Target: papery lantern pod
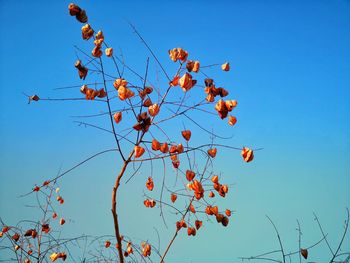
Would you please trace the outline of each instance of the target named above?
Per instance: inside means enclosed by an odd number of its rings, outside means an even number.
[[[219,100],[215,106],[215,110],[216,109],[218,113],[220,118],[223,119],[227,117],[228,111],[228,110],[224,101],[223,100]]]
[[[73,3],[70,3],[68,6],[69,12],[71,16],[75,16],[81,12],[81,8]]]
[[[225,213],[229,218],[231,215],[231,210],[227,209],[226,208]]]
[[[230,64],[227,62],[223,64],[222,63],[221,67],[223,71],[229,71],[230,69]]]
[[[183,137],[186,141],[189,141],[191,137],[191,131],[189,130],[185,130],[181,132]]]
[[[209,78],[206,78],[204,81],[206,87],[210,87],[214,86],[214,80]]]
[[[81,79],[85,80],[86,77],[88,72],[88,69],[82,65],[80,60],[78,60],[76,61],[74,66],[78,69],[78,73],[80,78]]]
[[[37,236],[37,232],[36,229],[32,229],[31,234],[31,236],[34,240]]]
[[[227,111],[231,111],[237,106],[238,102],[235,100],[226,100],[225,102],[226,108],[229,110]]]
[[[172,193],[170,197],[173,204],[174,202],[175,204],[175,202],[177,199],[177,195],[174,193]]]
[[[198,73],[200,68],[200,64],[199,61],[195,61],[192,69],[193,72]]]
[[[236,124],[237,120],[238,119],[234,116],[229,116],[228,120],[228,124],[232,126],[234,126]]]
[[[244,148],[242,149],[241,154],[245,162],[249,162],[253,160],[254,156],[253,150],[250,149],[246,147],[242,147]]]
[[[97,58],[101,57],[103,53],[100,48],[100,47],[97,46],[93,48],[92,53],[91,51],[92,56]]]
[[[199,181],[195,180],[193,181],[193,185],[192,187],[194,191],[194,195],[197,200],[200,200],[204,195],[204,190],[201,183]]]
[[[103,43],[103,39],[95,39],[94,42],[95,47],[99,49],[101,49]]]
[[[214,183],[213,186],[214,189],[219,192],[221,188],[221,184],[217,183]]]
[[[195,226],[198,231],[199,229],[199,227],[200,229],[202,225],[202,221],[198,220],[195,220]]]
[[[308,257],[308,250],[306,249],[301,248],[300,250],[300,254],[305,258],[303,259],[307,259]]]
[[[100,40],[104,40],[104,36],[102,31],[101,30],[97,32],[95,36],[95,39]]]
[[[169,85],[173,87],[177,86],[178,84],[179,86],[179,81],[180,77],[181,76],[177,75],[173,78],[173,80],[169,82]]]
[[[82,10],[75,16],[78,21],[82,23],[86,23],[88,20],[88,16],[87,18],[86,11],[84,10]]]
[[[105,242],[105,248],[109,248],[111,244],[112,243],[108,240],[106,241]]]
[[[182,144],[178,144],[177,147],[177,152],[179,153],[183,153],[184,149],[183,145]]]
[[[143,112],[139,114],[138,113],[137,120],[138,121],[140,121],[138,122],[145,120],[148,116],[147,112]]]
[[[212,206],[214,207],[210,207],[211,212],[215,215],[218,215],[218,210],[219,212],[218,207],[219,206]]]
[[[150,203],[149,199],[145,199],[143,202],[145,206],[146,207],[150,207]]]
[[[164,154],[168,152],[169,150],[168,144],[165,142],[161,145],[160,150],[163,154],[164,152]]]
[[[193,213],[196,213],[195,207],[194,207],[192,203],[191,203],[189,207],[189,211]]]
[[[169,148],[169,153],[172,154],[176,153],[177,151],[177,146],[175,145],[171,145],[170,150]]]
[[[174,160],[176,161],[172,161],[172,164],[175,169],[179,169],[178,168],[180,165],[180,161],[178,160]]]
[[[193,82],[192,77],[189,73],[186,72],[180,79],[179,82],[180,87],[182,88],[184,92],[186,92],[192,88],[196,83]]]
[[[144,108],[145,107],[148,107],[152,105],[152,103],[151,99],[147,98],[143,103]]]
[[[224,215],[220,214],[216,214],[216,219],[218,223],[221,223],[223,221]]]
[[[82,37],[84,40],[88,40],[93,36],[94,32],[94,31],[89,24],[85,24],[81,29],[82,33]]]
[[[194,65],[194,61],[190,60],[188,60],[186,64],[186,69],[190,72],[192,72]]]
[[[141,131],[143,129],[143,125],[140,123],[138,123],[134,125],[133,128],[134,129],[137,131]]]
[[[127,250],[126,251],[128,255],[133,254],[133,251],[132,244],[133,243],[129,242],[127,244]]]
[[[214,198],[215,196],[214,192],[210,191],[208,195],[209,198]]]
[[[29,96],[29,102],[27,103],[30,103],[32,101],[39,101],[40,99],[38,95],[31,95],[33,96]]]
[[[124,100],[128,99],[134,96],[134,92],[129,89],[128,88],[124,86],[120,86],[118,89],[118,95],[119,99],[123,101]]]
[[[152,191],[154,187],[154,183],[152,177],[148,177],[147,181],[146,182],[146,186],[149,191]]]
[[[122,86],[126,87],[128,84],[128,83],[125,79],[121,78],[118,78],[114,81],[113,86],[117,89],[121,86]]]
[[[221,186],[218,192],[221,197],[225,197],[226,195],[226,193],[224,192],[222,187]]]
[[[209,94],[206,96],[206,100],[209,102],[213,102],[215,98],[213,94]]]
[[[187,170],[186,173],[186,178],[188,181],[192,181],[194,179],[195,175],[195,173],[193,171],[189,170]]]
[[[16,233],[12,236],[12,238],[16,243],[20,238],[20,234]]]
[[[24,263],[31,263],[31,259],[30,261],[27,257],[24,261]],[[32,254],[32,250],[30,250],[27,252],[29,256],[30,255]]]
[[[172,161],[177,161],[178,160],[177,155],[178,154],[172,154],[171,153],[170,158]]]
[[[218,183],[219,181],[219,177],[216,175],[214,175],[211,179],[212,182],[214,183]]]
[[[39,186],[35,186],[33,189],[34,192],[36,192],[40,191],[40,187]]]
[[[229,218],[225,216],[224,216],[221,223],[222,223],[222,224],[225,228],[227,226],[229,222]]]
[[[113,49],[114,48],[110,47],[105,49],[105,53],[107,57],[112,57],[113,55]]]
[[[145,150],[143,147],[139,146],[135,146],[134,149],[134,156],[135,158],[139,158],[140,157],[144,154]]]
[[[156,116],[159,112],[160,108],[158,104],[154,104],[148,107],[148,111],[151,117],[152,116]]]
[[[62,252],[61,252],[59,253],[58,254],[58,258],[60,258],[64,261],[65,261],[67,257],[66,253]]]
[[[50,228],[49,224],[42,224],[42,231],[47,234],[48,232],[49,234]]]
[[[156,204],[156,201],[152,199],[150,199],[149,202],[149,207],[153,208]]]
[[[155,139],[153,139],[152,142],[152,150],[157,151],[161,148],[161,144]]]
[[[226,97],[229,93],[226,89],[222,88],[217,88],[218,95],[220,95],[220,97]]]
[[[228,185],[224,184],[226,185],[222,185],[221,188],[223,191],[223,192],[227,193],[229,188],[228,189]]]
[[[10,229],[10,227],[8,226],[4,226],[2,229],[3,234],[4,233],[7,233]]]
[[[179,59],[178,58],[179,53],[178,48],[174,48],[174,49],[168,51],[169,55],[171,60],[175,62]]]
[[[61,218],[59,222],[60,226],[61,225],[65,224],[65,219],[63,218]]]
[[[33,235],[32,234],[33,229],[30,229],[26,231],[24,235],[26,237]]]
[[[213,215],[213,213],[211,209],[211,206],[207,206],[205,209],[205,213],[208,215]]]
[[[0,231],[0,238],[3,237],[3,233],[4,232]]]
[[[53,262],[57,260],[58,258],[58,254],[56,253],[52,253],[50,256],[50,260]]]
[[[28,255],[32,255],[33,254],[33,251],[32,250],[29,250],[27,251]],[[29,261],[27,261],[27,262],[30,262],[30,260],[28,259]],[[26,262],[26,261],[25,262]]]
[[[195,236],[196,234],[196,229],[194,228],[189,227],[188,229],[187,227],[187,229],[188,236],[192,236],[190,235]]]
[[[217,148],[212,148],[207,151],[207,152],[210,157],[215,158],[215,157],[217,153]]]
[[[80,89],[80,91],[82,94],[86,94],[87,90],[88,90],[88,86],[86,85],[82,85]]]
[[[51,183],[49,182],[51,181],[47,180],[43,182],[42,186],[47,186]]]
[[[19,245],[15,245],[14,250],[15,248],[15,252],[16,251],[20,249],[20,246]]]
[[[118,124],[122,119],[122,112],[116,112],[113,116],[114,121]]]
[[[151,254],[151,246],[148,244],[144,244],[146,245],[142,246],[142,253],[144,257],[150,256]]]
[[[181,48],[178,48],[178,59],[182,61],[182,62],[186,61],[188,56],[188,52]]]
[[[98,95],[97,95],[99,98],[103,98],[107,96],[107,94],[104,88],[102,88],[98,90]]]
[[[146,86],[143,91],[146,92],[144,93],[148,95],[151,94],[153,92],[153,88],[149,86]]]

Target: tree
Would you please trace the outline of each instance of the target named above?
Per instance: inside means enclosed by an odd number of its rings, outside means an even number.
[[[158,255],[160,262],[164,262],[167,254],[180,231],[187,229],[187,236],[195,236],[201,229],[204,218],[213,218],[224,227],[228,226],[232,209],[216,205],[215,200],[219,201],[227,195],[230,187],[215,168],[213,160],[219,151],[224,148],[240,152],[245,162],[251,162],[254,157],[254,151],[247,147],[235,147],[216,141],[225,139],[200,124],[196,119],[199,115],[221,125],[223,119],[228,128],[236,124],[237,118],[231,114],[238,104],[233,98],[227,99],[230,91],[216,85],[217,81],[207,75],[206,70],[215,67],[219,67],[226,72],[230,71],[230,64],[226,62],[221,64],[203,65],[197,60],[190,60],[190,54],[182,48],[174,48],[169,51],[170,60],[178,66],[175,72],[170,74],[135,27],[131,25],[132,29],[148,50],[155,63],[160,69],[168,85],[165,89],[152,84],[150,73],[151,59],[147,58],[144,74],[140,74],[124,62],[122,57],[116,56],[113,47],[109,46],[102,31],[98,31],[89,23],[86,11],[74,4],[69,4],[69,14],[83,24],[81,31],[82,38],[91,44],[91,55],[77,47],[80,56],[74,65],[80,79],[84,81],[80,89],[81,96],[72,98],[43,98],[41,94],[28,96],[29,103],[45,101],[78,101],[85,100],[91,103],[91,108],[97,103],[104,104],[106,111],[88,117],[103,117],[110,128],[84,121],[78,123],[112,135],[114,146],[92,156],[41,184],[36,185],[29,194],[42,194],[43,200],[38,199],[38,207],[44,213],[39,221],[30,221],[30,226],[10,227],[3,222],[3,233],[11,243],[13,247],[3,246],[12,249],[18,261],[29,262],[34,259],[38,262],[46,261],[49,252],[51,262],[60,259],[65,260],[68,254],[64,251],[55,251],[56,247],[63,248],[66,243],[86,238],[80,237],[68,240],[57,238],[50,234],[52,220],[58,218],[51,200],[56,191],[56,184],[65,175],[95,157],[110,152],[117,152],[123,163],[116,175],[115,183],[112,188],[111,209],[114,226],[114,236],[116,241],[109,239],[104,240],[104,249],[108,250],[114,242],[117,249],[119,262],[124,262],[125,257],[140,257],[139,261],[144,261],[152,255]],[[139,171],[144,168],[145,164],[149,164],[149,178],[137,178],[145,181],[146,194],[143,202],[145,207],[151,209],[158,206],[165,224],[173,225],[173,232],[164,251],[160,251],[143,237],[145,241],[138,245],[128,237],[118,219],[118,215],[124,211],[118,211],[118,194],[123,179],[127,181],[137,176]],[[178,216],[178,221],[169,224],[164,217],[164,207],[172,209]],[[155,182],[153,178],[154,171],[153,167],[157,162],[164,168],[161,182]],[[196,132],[200,130],[210,136],[210,140],[199,145],[192,143],[194,137],[204,136]],[[166,172],[169,167],[177,173],[174,187],[166,182]],[[192,136],[192,131],[186,127],[188,122],[197,125],[198,129]],[[169,130],[177,130],[178,138],[169,137]],[[183,123],[183,128],[168,123],[177,120]],[[159,198],[152,193],[154,187],[161,189]],[[99,80],[93,83],[86,81],[95,75]],[[125,70],[133,74],[134,79],[125,77]],[[102,251],[99,255],[106,260],[113,260],[113,256],[109,259]],[[64,200],[59,194],[56,198],[59,203],[63,204]],[[131,168],[131,173],[127,180],[126,175]],[[60,218],[60,225],[64,224],[64,218]],[[113,65],[114,69],[110,71],[108,66]],[[91,88],[94,84],[99,88]]]

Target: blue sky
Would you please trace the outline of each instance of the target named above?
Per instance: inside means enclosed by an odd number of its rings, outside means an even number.
[[[318,214],[334,245],[340,237],[346,207],[350,206],[350,121],[350,1],[330,1],[150,1],[144,2],[82,1],[76,2],[86,10],[93,28],[101,28],[109,44],[122,51],[126,62],[139,72],[144,72],[147,51],[126,22],[134,24],[168,70],[173,73],[176,68],[168,57],[167,50],[179,46],[187,50],[191,57],[199,59],[203,65],[230,61],[232,70],[226,74],[218,69],[209,70],[239,103],[236,113],[239,122],[233,129],[216,120],[209,123],[204,117],[195,115],[199,122],[221,134],[234,136],[224,143],[235,146],[247,145],[265,150],[257,152],[254,162],[247,164],[242,162],[238,152],[223,151],[214,162],[228,182],[235,184],[228,199],[223,202],[237,211],[226,230],[213,223],[208,223],[197,238],[189,238],[183,233],[175,243],[168,262],[204,262],[208,258],[226,262],[238,262],[237,257],[253,255],[278,248],[272,228],[264,215],[269,215],[275,222],[287,247],[294,251],[297,246],[296,218],[301,221],[306,245],[318,240],[320,235],[311,213]],[[114,138],[93,129],[78,127],[71,116],[102,111],[102,106],[98,103],[94,109],[89,102],[39,103],[28,105],[22,92],[47,97],[80,96],[77,90],[54,91],[57,87],[82,84],[73,66],[76,56],[75,45],[90,53],[91,44],[81,40],[80,24],[67,14],[67,1],[5,1],[0,3],[0,26],[3,36],[0,51],[0,86],[3,94],[0,99],[1,173],[0,216],[8,222],[15,222],[25,214],[32,215],[31,210],[23,206],[33,200],[17,198],[19,194],[26,192],[36,183],[54,176],[60,167],[64,169],[96,152],[111,147]],[[115,174],[120,162],[114,155],[106,155],[67,175],[60,183],[67,201],[64,214],[72,220],[66,229],[89,234],[111,233],[110,194]],[[120,207],[126,213],[120,217],[122,226],[134,238],[156,240],[155,231],[144,227],[152,223],[158,224],[163,246],[172,232],[161,224],[158,211],[145,210],[141,204],[145,180],[141,179],[128,184],[121,192],[122,200]],[[324,243],[310,253],[310,260],[320,262],[329,256]],[[151,80],[162,85],[167,82],[151,59]],[[198,144],[210,138],[190,123],[186,126],[199,133],[194,142]],[[183,122],[173,122],[169,130],[173,130]],[[349,237],[344,246],[346,252],[350,250]],[[169,223],[177,219],[169,214]],[[169,131],[173,137],[179,134]]]

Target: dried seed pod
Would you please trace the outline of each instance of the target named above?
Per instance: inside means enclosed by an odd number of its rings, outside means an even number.
[[[114,120],[117,124],[121,122],[120,121],[122,120],[122,112],[116,112],[113,116]]]
[[[195,175],[195,173],[193,171],[189,170],[187,170],[186,173],[186,178],[188,181],[192,181],[194,179]]]
[[[230,64],[227,62],[223,64],[222,63],[221,67],[223,71],[229,71],[230,69]]]
[[[20,234],[16,233],[12,236],[12,238],[16,243],[20,238]]]
[[[152,116],[156,116],[159,112],[160,107],[159,106],[158,104],[154,104],[148,107],[148,111],[151,117]]]
[[[216,175],[214,175],[211,179],[212,182],[214,183],[218,183],[219,181],[219,177]]]
[[[198,220],[195,221],[195,226],[198,231],[199,227],[200,229],[202,225],[202,221]]]
[[[180,161],[178,160],[174,160],[176,161],[172,161],[172,164],[175,169],[179,169],[178,168],[180,165]]]
[[[106,241],[105,242],[105,248],[109,248],[111,244],[112,243],[108,240]]]
[[[214,183],[213,186],[214,189],[219,192],[221,188],[221,184],[217,183]]]
[[[184,92],[186,92],[192,88],[196,83],[196,80],[193,80],[191,75],[190,74],[186,72],[180,79],[179,82],[180,87],[182,88]]]
[[[239,103],[235,100],[226,100],[225,103],[225,105],[228,111],[232,111],[237,105]]]
[[[180,61],[185,62],[187,60],[188,54],[186,51],[181,48],[175,48],[173,49],[168,51],[169,55],[172,61],[173,60],[175,63],[178,60],[182,60]]]
[[[178,85],[179,85],[179,81],[180,77],[179,75],[176,75],[173,79],[169,84],[170,84],[170,86],[174,87]]]
[[[189,211],[193,213],[196,213],[195,207],[194,207],[192,203],[191,203],[189,207]]]
[[[183,137],[186,141],[189,141],[191,137],[191,131],[189,130],[185,130],[181,132]]]
[[[119,99],[123,101],[124,100],[128,99],[134,96],[134,92],[129,89],[128,88],[124,86],[120,86],[118,89],[118,95]]]
[[[229,218],[231,215],[231,211],[228,209],[227,210],[226,208],[225,213]]]
[[[160,150],[161,146],[159,142],[155,139],[153,139],[152,142],[152,148],[155,152],[156,151]]]
[[[96,41],[97,40],[101,40],[104,41],[104,36],[102,31],[101,30],[97,32],[95,36]]]
[[[125,79],[121,78],[118,78],[114,81],[113,86],[117,89],[121,86],[122,86],[126,87],[128,84],[128,83]]]
[[[188,60],[186,66],[187,70],[190,72],[192,72],[194,65],[194,61],[190,60]]]
[[[101,57],[103,53],[100,48],[101,47],[95,46],[92,51],[91,53],[93,54],[91,55],[97,58]]]
[[[215,108],[217,111],[221,119],[223,119],[227,117],[228,111],[228,110],[224,101],[223,100],[219,100],[215,106]]]
[[[195,236],[196,234],[196,229],[194,228],[189,227],[188,229],[187,227],[187,229],[188,236],[192,236],[190,235]]]
[[[144,154],[145,150],[143,147],[139,146],[135,146],[134,149],[134,156],[135,158],[139,158],[140,157]]]
[[[146,186],[149,191],[152,191],[154,187],[154,183],[152,177],[148,177],[147,181],[146,182]]]
[[[220,214],[217,214],[216,217],[217,222],[220,223],[223,221],[224,215]]]
[[[55,211],[52,215],[52,218],[55,219],[56,219],[58,215],[57,214]]]
[[[308,250],[306,249],[301,248],[300,251],[301,254],[304,258],[305,259],[309,258],[308,257]]]
[[[224,193],[227,193],[229,188],[228,189],[228,185],[222,185],[221,188]]]
[[[38,95],[33,95],[29,97],[29,103],[32,101],[39,101],[40,99]]]
[[[43,224],[42,227],[42,231],[47,234],[50,230],[49,224]]]
[[[99,98],[103,98],[107,96],[107,93],[104,88],[102,88],[98,90],[98,95],[97,95]]]
[[[168,144],[166,142],[162,144],[160,148],[160,151],[163,153],[167,153],[169,150]]]
[[[209,198],[211,198],[215,197],[215,195],[211,190],[208,195]]]
[[[198,73],[199,71],[200,65],[199,61],[195,61],[192,69],[193,72]]]
[[[201,183],[199,181],[195,180],[194,180],[192,184],[192,188],[194,192],[194,195],[197,200],[200,200],[204,195],[204,190]]]
[[[73,3],[70,3],[68,6],[69,12],[71,16],[75,16],[81,12],[81,8]]]
[[[178,144],[177,147],[177,152],[179,153],[183,153],[184,149],[183,145],[182,144]]]
[[[217,153],[217,148],[212,148],[207,151],[207,152],[210,157],[215,158],[215,157]]]
[[[148,107],[152,105],[152,101],[148,98],[143,102],[143,106],[146,107]]]
[[[176,203],[175,202],[177,198],[177,195],[174,193],[171,194],[171,199],[172,203]]]
[[[60,226],[61,225],[65,224],[65,219],[63,218],[61,218],[59,222]]]
[[[221,224],[225,227],[228,225],[229,221],[228,217],[224,216],[221,223],[223,223]]]
[[[84,40],[88,40],[93,36],[94,32],[94,31],[89,24],[85,24],[81,29],[82,33],[82,37]]]
[[[78,21],[82,23],[86,23],[88,20],[88,18],[86,14],[85,10],[82,10],[75,16]]]
[[[237,120],[238,119],[234,116],[229,116],[228,120],[228,124],[232,126],[234,126],[236,124]]]
[[[105,49],[105,53],[107,57],[112,57],[113,55],[113,48],[110,47]]]
[[[150,256],[151,254],[151,246],[148,244],[141,243],[143,244],[141,244],[142,248],[142,253],[144,257]]]
[[[250,149],[246,147],[242,147],[244,148],[242,149],[241,154],[245,162],[249,162],[253,160],[254,156],[253,150]]]

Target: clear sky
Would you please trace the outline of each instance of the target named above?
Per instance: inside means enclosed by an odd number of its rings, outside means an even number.
[[[107,42],[115,48],[136,71],[144,72],[145,62],[149,54],[126,22],[133,23],[171,73],[176,69],[167,56],[168,49],[180,46],[187,50],[192,58],[198,58],[203,65],[230,61],[232,70],[228,74],[212,69],[223,85],[239,103],[236,113],[238,121],[234,129],[217,121],[210,122],[197,116],[199,122],[220,134],[233,135],[233,139],[223,142],[233,146],[249,145],[254,148],[265,148],[256,153],[255,161],[248,164],[242,162],[239,152],[224,151],[218,156],[215,164],[229,183],[235,183],[225,204],[236,211],[227,229],[210,222],[195,238],[189,238],[184,232],[180,235],[169,255],[170,262],[239,262],[238,257],[257,254],[279,248],[271,226],[264,215],[269,215],[276,223],[288,251],[297,249],[296,218],[301,221],[305,247],[320,239],[321,235],[313,218],[313,211],[319,216],[334,247],[339,239],[345,217],[345,208],[350,205],[350,1],[220,1],[78,1],[79,5],[86,9],[92,26],[103,29]],[[35,216],[25,205],[34,201],[29,198],[22,199],[17,196],[27,192],[34,184],[55,176],[60,168],[66,169],[87,157],[113,145],[113,137],[95,130],[77,126],[71,116],[102,111],[102,107],[92,108],[89,102],[77,103],[65,102],[28,104],[22,92],[47,97],[80,96],[78,90],[52,90],[57,87],[82,84],[73,66],[76,59],[75,44],[89,53],[91,45],[81,39],[80,24],[67,14],[67,1],[12,1],[0,0],[0,26],[2,34],[0,45],[0,84],[2,95],[0,99],[0,155],[1,165],[0,216],[11,225],[20,219]],[[66,200],[65,213],[69,221],[67,233],[111,234],[113,229],[110,211],[110,193],[120,161],[112,154],[92,161],[64,177],[60,184]],[[157,225],[163,248],[173,232],[172,224],[168,230],[162,225],[158,210],[147,210],[142,206],[145,172],[121,190],[121,226],[130,236],[141,239],[158,240],[152,225]],[[323,243],[310,252],[310,261],[321,262],[330,255]],[[210,139],[192,124],[186,125],[199,134],[194,143]],[[167,81],[160,73],[150,76],[151,80],[161,85]],[[350,252],[350,237],[344,244],[345,251]],[[151,66],[153,74],[159,70],[152,59]],[[169,213],[169,223],[177,219]]]

